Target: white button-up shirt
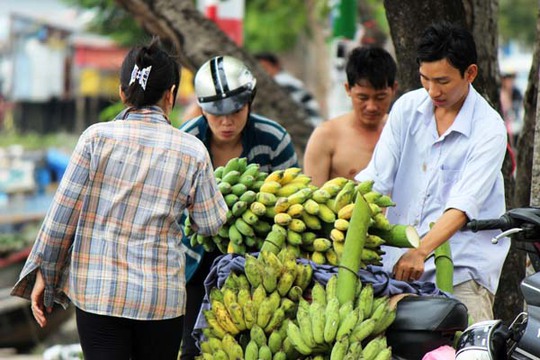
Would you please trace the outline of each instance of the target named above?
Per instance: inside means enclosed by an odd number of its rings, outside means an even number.
[[[447,209],[454,208],[462,211],[471,219],[499,218],[505,212],[504,186],[501,168],[506,150],[507,136],[503,121],[499,114],[470,86],[468,95],[454,122],[446,132],[439,136],[434,115],[434,106],[427,92],[423,89],[412,91],[402,96],[394,105],[368,167],[354,177],[359,181],[373,178],[376,190],[391,195],[397,206],[389,209],[387,215],[390,222],[414,225],[423,237],[429,229],[429,224],[436,221]],[[473,279],[495,294],[501,270],[509,248],[509,239],[504,239],[494,246],[490,239],[500,231],[484,231],[477,233],[458,231],[450,240],[454,266],[454,285]],[[385,269],[391,271],[394,265],[405,250],[385,247],[386,254],[383,259]],[[433,257],[429,257],[422,280],[435,282],[435,269]]]

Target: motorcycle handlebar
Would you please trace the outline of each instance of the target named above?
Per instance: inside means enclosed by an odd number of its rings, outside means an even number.
[[[498,219],[480,220],[472,220],[466,224],[466,228],[471,231],[475,232],[483,230],[498,229],[506,229],[509,223],[504,216]]]

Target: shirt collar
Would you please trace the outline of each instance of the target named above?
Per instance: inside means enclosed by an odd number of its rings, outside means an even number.
[[[454,122],[445,134],[448,134],[453,131],[461,133],[468,137],[470,136],[472,121],[474,113],[474,107],[478,97],[478,94],[472,85],[469,85],[469,91],[465,100]],[[434,112],[434,108],[430,97],[426,96],[425,100],[419,105],[418,110],[420,112],[424,115],[423,117],[425,126],[429,126],[431,121],[433,120]]]
[[[171,123],[167,116],[159,106],[153,105],[139,108],[129,107],[125,109],[116,116],[114,120],[127,120],[125,119],[134,120],[144,120],[152,122],[165,122],[171,125]]]

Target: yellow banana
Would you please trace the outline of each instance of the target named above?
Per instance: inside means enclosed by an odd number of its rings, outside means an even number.
[[[281,185],[285,185],[293,181],[301,172],[301,168],[296,167],[292,167],[284,170],[283,175],[280,180]]]

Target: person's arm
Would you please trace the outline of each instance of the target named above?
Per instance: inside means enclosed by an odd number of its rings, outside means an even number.
[[[223,197],[217,186],[209,155],[206,153],[206,161],[202,163],[199,171],[196,175],[196,179],[193,184],[190,196],[192,202],[188,205],[188,209],[192,228],[200,234],[207,236],[216,235],[218,231],[226,221],[227,206]]]
[[[395,265],[393,269],[394,276],[397,280],[408,281],[416,280],[420,278],[424,271],[424,263],[426,258],[437,248],[442,244],[447,241],[458,231],[464,226],[467,221],[467,217],[465,213],[456,209],[450,209],[445,211],[432,228],[423,238],[418,248],[408,250],[399,260]]]
[[[304,156],[304,173],[312,178],[312,183],[317,186],[321,186],[330,179],[330,175],[332,163],[332,154],[333,150],[332,145],[332,135],[325,126],[320,126],[314,130],[308,141]]]

